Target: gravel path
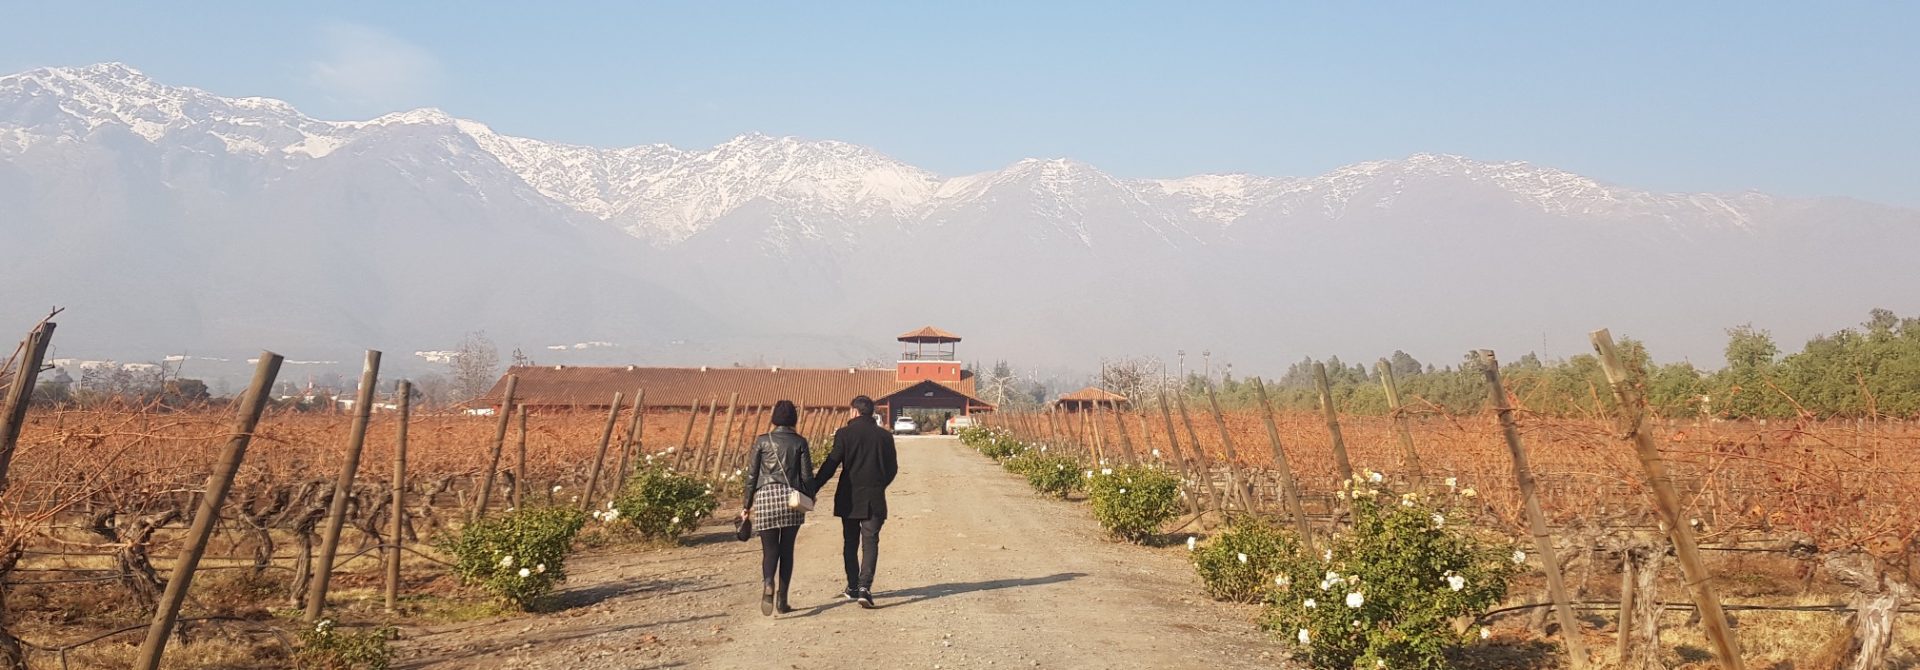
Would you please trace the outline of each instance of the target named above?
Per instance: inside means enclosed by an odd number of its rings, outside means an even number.
[[[881,608],[870,612],[836,598],[842,583],[839,522],[828,514],[830,492],[800,534],[792,614],[768,618],[758,613],[758,543],[732,542],[728,526],[705,527],[685,547],[579,557],[557,612],[414,631],[402,642],[396,668],[914,668],[1038,667],[1047,668],[1269,668],[1282,666],[1283,649],[1253,623],[1256,609],[1212,602],[1202,595],[1182,547],[1147,549],[1108,541],[1082,505],[1040,498],[1019,480],[951,438],[921,437],[900,439],[901,474],[888,495],[893,516],[883,530],[876,595]]]

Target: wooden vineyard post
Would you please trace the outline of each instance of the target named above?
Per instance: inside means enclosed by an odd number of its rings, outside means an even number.
[[[1086,426],[1092,440],[1093,460],[1098,465],[1106,465],[1106,451],[1100,426],[1098,406],[1096,405],[1081,412],[1082,422]]]
[[[1674,487],[1670,472],[1647,423],[1645,401],[1630,372],[1618,354],[1609,330],[1601,329],[1591,333],[1590,338],[1599,356],[1602,367],[1622,412],[1621,423],[1633,445],[1655,495],[1656,508],[1674,548],[1684,576],[1721,665],[1725,670],[1741,670],[1743,664],[1737,639],[1733,632],[1699,551],[1692,526],[1683,516],[1681,501]]]
[[[712,457],[714,431],[718,417],[717,397],[711,399],[708,408],[708,413],[704,439],[700,451],[700,455],[691,471],[697,474],[707,469],[708,459]]]
[[[735,428],[736,411],[739,394],[735,392],[730,394],[726,415],[726,423],[724,432],[715,452],[712,470],[709,478],[717,481],[726,462]]]
[[[1189,442],[1195,455],[1196,479],[1205,492],[1207,501],[1213,510],[1224,512],[1225,510],[1220,492],[1214,487],[1211,459],[1199,438],[1191,420],[1184,394],[1176,394],[1175,398],[1181,419],[1189,438]]]
[[[524,493],[528,485],[527,459],[527,447],[529,410],[525,405],[517,406],[517,424],[516,457],[514,473],[515,482],[511,504],[516,509],[524,509]]]
[[[157,670],[168,639],[171,635],[181,607],[235,477],[267,403],[275,379],[284,357],[271,352],[262,352],[254,376],[242,401],[228,442],[214,471],[209,475],[199,508],[184,539],[183,553],[176,563],[171,578],[167,583],[133,667],[142,670]]]
[[[1233,498],[1238,500],[1245,511],[1249,513],[1255,512],[1250,491],[1250,484],[1241,471],[1236,449],[1226,423],[1212,383],[1209,378],[1206,386],[1211,412],[1220,433],[1228,470],[1230,491]]]
[[[1576,669],[1583,668],[1589,663],[1579,629],[1560,571],[1560,565],[1535,490],[1535,483],[1510,405],[1500,378],[1498,363],[1492,350],[1478,350],[1476,356],[1487,382],[1490,401],[1494,409],[1512,460],[1517,486],[1522,496],[1536,550],[1542,563],[1572,667]]]
[[[631,473],[630,467],[636,461],[640,460],[644,452],[643,443],[643,426],[645,389],[641,388],[635,392],[627,439],[622,448],[615,480],[610,489],[616,496],[626,485]]]
[[[1321,405],[1329,433],[1337,471],[1343,486],[1353,478],[1353,471],[1347,452],[1338,418],[1337,410],[1331,392],[1330,384],[1324,363],[1315,362],[1314,366],[1315,378]]]
[[[314,565],[303,621],[309,624],[317,623],[323,613],[332,570],[337,554],[341,534],[345,524],[348,504],[362,454],[377,383],[381,352],[369,350],[366,355],[356,399],[346,454],[335,484],[318,560]]]
[[[1397,439],[1402,449],[1402,464],[1415,488],[1421,487],[1424,479],[1423,468],[1414,445],[1407,416],[1401,402],[1397,385],[1390,363],[1384,359],[1380,359],[1376,366],[1387,400]]]
[[[675,470],[680,470],[686,462],[684,460],[690,450],[691,438],[696,425],[699,414],[699,406],[696,399],[690,406],[688,421],[682,438],[675,452],[672,465]]]
[[[1129,465],[1138,464],[1140,460],[1137,455],[1131,438],[1125,425],[1125,414],[1117,409],[1111,415],[1114,420],[1116,433],[1119,438],[1124,460]]]
[[[489,456],[489,464],[482,474],[482,482],[476,497],[476,504],[470,518],[475,522],[485,517],[490,500],[495,479],[515,404],[515,393],[517,386],[517,375],[509,374],[507,378],[500,406],[498,410],[499,417]]]
[[[1147,413],[1136,406],[1133,415],[1136,419],[1142,435],[1142,458],[1151,457],[1157,461],[1162,459],[1155,446]]]
[[[411,400],[412,386],[409,380],[400,380],[396,388],[398,423],[395,446],[394,470],[391,494],[389,534],[389,548],[387,556],[384,610],[390,613],[396,611],[401,570],[407,479],[406,465],[408,433],[411,414]],[[524,471],[524,438],[521,443],[522,462]]]
[[[1058,428],[1056,424],[1055,415],[1052,411],[1047,411],[1047,438],[1049,443],[1056,449],[1060,449]]]
[[[616,391],[611,401],[609,411],[598,446],[595,458],[591,466],[584,493],[581,498],[581,509],[586,512],[593,509],[595,496],[599,489],[598,485],[602,475],[607,454],[624,400],[624,393]]]
[[[10,464],[25,422],[26,413],[56,325],[50,321],[41,323],[32,330],[22,344],[12,382],[0,407],[0,490],[6,489]]]
[[[1169,447],[1176,470],[1181,474],[1183,491],[1189,489],[1193,478],[1191,465],[1185,457],[1179,445],[1179,441],[1166,394],[1164,389],[1159,392],[1158,403],[1167,434]],[[1201,512],[1201,502],[1195,495],[1183,495],[1190,512]]]
[[[1281,441],[1270,402],[1262,380],[1256,376],[1252,381],[1261,407],[1263,420],[1269,440],[1274,460],[1281,476],[1283,495],[1290,515],[1294,518],[1296,529],[1309,555],[1315,552],[1310,525],[1300,498],[1298,485]]]

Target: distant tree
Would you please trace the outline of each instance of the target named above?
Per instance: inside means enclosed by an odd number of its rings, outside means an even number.
[[[428,373],[412,379],[417,400],[424,407],[429,408],[442,407],[450,403],[449,398],[451,394],[452,384],[445,376],[434,373]]]
[[[516,347],[511,354],[511,366],[516,367],[528,367],[536,365],[535,361],[525,354],[520,348]]]
[[[1101,375],[1097,382],[1100,387],[1110,392],[1121,395],[1136,403],[1142,402],[1147,396],[1153,395],[1153,389],[1157,386],[1160,367],[1158,362],[1145,358],[1124,358],[1106,361],[1103,366]]]
[[[1423,365],[1413,357],[1403,351],[1397,350],[1388,358],[1388,367],[1397,379],[1402,379],[1423,373]]]
[[[479,397],[487,392],[499,378],[500,372],[498,349],[492,340],[482,331],[475,331],[467,334],[455,349],[449,363],[451,382],[451,402],[465,402]]]

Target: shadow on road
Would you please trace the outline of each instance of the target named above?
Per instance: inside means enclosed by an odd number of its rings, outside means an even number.
[[[910,605],[942,597],[970,593],[1062,583],[1087,576],[1086,573],[1073,572],[1056,574],[1043,577],[993,580],[988,581],[938,584],[879,592],[874,594],[880,602],[879,609]],[[795,615],[791,618],[809,617],[852,603],[843,599],[838,599]]]
[[[420,658],[409,659],[391,666],[399,670],[431,667],[442,664],[454,664],[460,661],[486,657],[504,652],[526,644],[545,645],[646,628],[661,627],[718,618],[721,614],[706,614],[663,621],[582,627],[563,634],[553,635],[531,634],[505,634],[493,637],[490,641],[462,646],[457,649],[443,649]]]

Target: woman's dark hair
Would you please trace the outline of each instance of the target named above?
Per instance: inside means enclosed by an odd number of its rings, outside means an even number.
[[[875,402],[867,396],[861,395],[855,397],[851,402],[851,407],[860,417],[869,417],[873,415],[875,411]]]
[[[780,400],[774,406],[771,413],[771,424],[775,426],[792,427],[796,426],[798,421],[797,407],[789,400]]]

